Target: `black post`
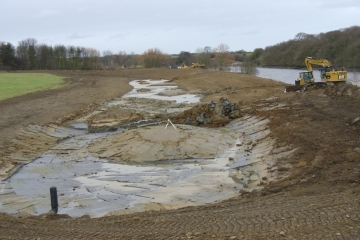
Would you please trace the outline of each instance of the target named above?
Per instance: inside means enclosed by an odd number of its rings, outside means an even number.
[[[51,209],[52,207],[51,211],[55,213],[56,215],[58,211],[58,203],[57,188],[55,187],[50,187],[50,191],[51,203]]]

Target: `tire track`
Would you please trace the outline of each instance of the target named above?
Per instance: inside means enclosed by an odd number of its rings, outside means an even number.
[[[92,219],[88,218],[59,218],[48,216],[15,218],[4,214],[0,216],[0,233],[1,239],[13,238],[70,239],[102,239],[106,238],[115,239],[179,239],[183,238],[206,239],[212,238],[217,239],[242,239],[254,239],[258,238],[275,239],[281,237],[303,239],[316,239],[320,238],[337,239],[360,239],[360,197],[353,194],[341,193],[318,196],[289,197],[282,195],[264,198],[242,199],[235,199],[215,205],[200,207],[192,207],[176,210],[156,212],[149,212],[120,216],[115,216]]]

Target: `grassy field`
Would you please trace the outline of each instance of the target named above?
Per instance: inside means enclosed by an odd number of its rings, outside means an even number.
[[[63,82],[64,82],[62,77],[55,76],[55,75],[39,73],[0,73],[0,101],[9,98],[29,93],[47,89],[61,87]]]

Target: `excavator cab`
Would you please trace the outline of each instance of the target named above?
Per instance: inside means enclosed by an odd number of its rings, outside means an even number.
[[[299,74],[299,78],[295,81],[295,85],[304,85],[308,83],[312,83],[316,81],[315,80],[313,76],[313,72],[300,72]]]
[[[327,76],[327,74],[325,73],[331,72],[335,71],[334,70],[332,66],[328,66],[330,67],[325,67],[320,69],[320,71],[321,79],[324,80],[328,79],[331,77]]]

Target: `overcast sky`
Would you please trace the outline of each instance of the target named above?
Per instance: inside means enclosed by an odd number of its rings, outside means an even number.
[[[297,33],[302,32],[316,34],[360,25],[360,0],[220,0],[75,0],[0,0],[0,41],[9,42],[16,46],[18,42],[27,38],[35,38],[40,43],[51,45],[60,44],[94,48],[101,52],[109,50],[116,54],[120,51],[142,53],[151,48],[157,48],[165,53],[174,54],[183,51],[195,52],[198,48],[202,48],[206,46],[215,47],[222,43],[228,45],[231,51],[242,50],[251,51],[257,48],[264,48],[294,38]]]

